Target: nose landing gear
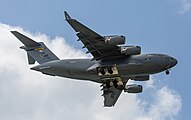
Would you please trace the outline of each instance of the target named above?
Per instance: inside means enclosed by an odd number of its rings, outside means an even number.
[[[165,72],[167,76],[168,75],[170,74],[170,70],[166,70]]]

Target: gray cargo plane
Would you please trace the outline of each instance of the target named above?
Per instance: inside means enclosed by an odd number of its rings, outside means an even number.
[[[53,53],[47,48],[43,42],[37,42],[31,39],[16,31],[11,31],[25,46],[19,47],[27,52],[28,60],[28,64],[34,64],[36,60],[40,64],[30,69],[41,72],[48,75],[54,76],[58,76],[75,79],[95,82],[100,83],[102,88],[104,99],[104,106],[109,107],[114,106],[120,95],[122,91],[129,93],[141,93],[143,89],[141,85],[134,84],[126,85],[128,80],[141,81],[145,81],[149,80],[151,74],[160,73],[158,72],[166,71],[166,74],[169,74],[169,69],[177,64],[177,60],[170,56],[162,54],[141,54],[141,46],[118,46],[124,44],[125,44],[125,37],[121,35],[103,36],[95,32],[69,16],[67,12],[64,12],[66,20],[72,27],[76,32],[79,39],[84,45],[83,48],[87,48],[88,51],[85,53],[91,53],[93,57],[92,59],[73,59],[61,60]]]

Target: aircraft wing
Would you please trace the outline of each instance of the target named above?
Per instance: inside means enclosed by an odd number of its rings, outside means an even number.
[[[110,107],[114,106],[122,92],[123,91],[115,88],[116,87],[111,87],[108,89],[104,89],[103,91],[104,103],[104,107]],[[127,82],[125,82],[124,84],[125,86]]]
[[[118,52],[119,47],[116,45],[111,45],[105,44],[104,37],[95,32],[82,24],[76,20],[71,18],[66,11],[64,12],[66,20],[72,27],[77,33],[76,35],[77,35],[80,41],[84,44],[83,48],[87,48],[89,50],[85,53],[91,53],[93,56],[95,60],[99,60],[107,56],[109,56],[117,52]]]

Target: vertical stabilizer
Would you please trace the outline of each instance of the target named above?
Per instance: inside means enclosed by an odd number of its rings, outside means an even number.
[[[13,33],[25,46],[20,47],[20,48],[25,50],[27,53],[28,59],[28,63],[30,64],[34,64],[36,60],[39,64],[40,64],[51,61],[55,60],[59,60],[59,59],[53,52],[49,50],[43,42],[37,42],[20,33],[16,31],[11,31],[11,33]]]

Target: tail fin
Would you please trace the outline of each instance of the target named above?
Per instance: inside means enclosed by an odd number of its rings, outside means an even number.
[[[59,58],[47,48],[43,42],[37,42],[20,33],[16,31],[11,31],[11,33],[17,37],[25,46],[21,46],[20,48],[25,50],[27,53],[28,59],[28,63],[30,64],[34,64],[36,60],[39,64],[40,64],[51,61],[55,60],[59,60]]]

